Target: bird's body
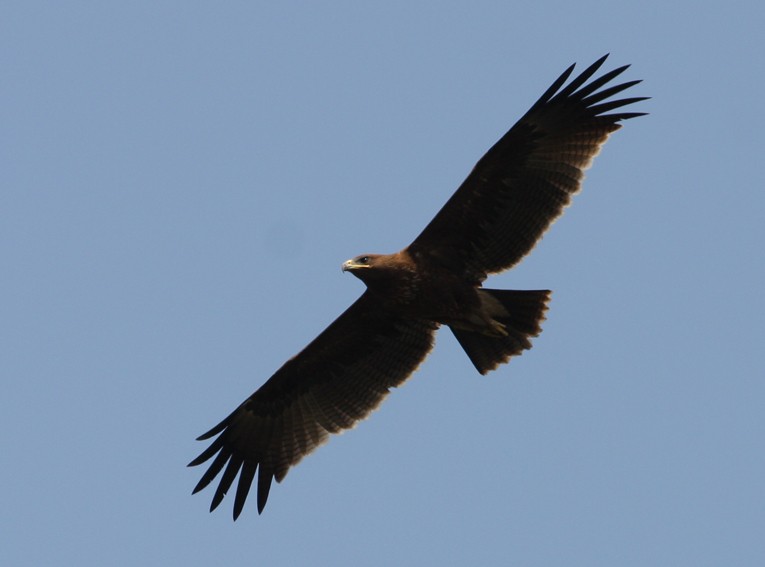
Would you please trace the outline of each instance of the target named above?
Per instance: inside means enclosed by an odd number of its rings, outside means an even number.
[[[415,257],[405,249],[397,253],[388,255],[366,255],[361,257],[369,259],[363,265],[350,260],[343,265],[343,270],[350,272],[365,283],[369,294],[386,309],[403,317],[418,318],[445,324],[465,318],[479,305],[477,290],[478,282],[471,282],[437,265],[430,264],[426,259]]]
[[[367,285],[367,292],[383,310],[398,317],[425,321],[448,326],[455,330],[472,332],[491,337],[506,337],[510,331],[498,319],[507,317],[511,314],[490,291],[481,288],[481,280],[467,278],[420,254],[413,254],[405,249],[397,253],[388,255],[368,254],[349,260],[343,264],[343,271],[349,271]],[[539,308],[544,311],[544,304]],[[534,294],[541,292],[528,292]]]
[[[234,505],[234,519],[239,516],[256,475],[258,512],[263,511],[273,478],[279,482],[296,463],[335,433],[352,427],[378,406],[391,389],[407,379],[431,351],[438,326],[448,326],[478,371],[483,374],[532,346],[530,340],[539,334],[550,294],[548,290],[518,291],[483,288],[487,276],[513,267],[528,253],[580,188],[583,173],[609,135],[620,127],[619,122],[643,113],[610,111],[644,99],[638,98],[606,100],[640,81],[633,81],[602,88],[628,67],[620,67],[588,82],[605,60],[604,56],[564,86],[574,68],[570,66],[529,110],[484,156],[460,187],[415,240],[397,254],[363,254],[345,262],[342,266],[368,286],[364,294],[297,355],[291,358],[248,399],[199,440],[217,438],[189,465],[197,465],[215,457],[193,492],[201,490],[223,472],[210,509],[217,507],[239,474]]]

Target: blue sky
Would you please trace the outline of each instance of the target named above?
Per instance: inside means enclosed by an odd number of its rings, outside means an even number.
[[[0,399],[1,562],[5,565],[259,564],[264,565],[762,565],[765,561],[765,388],[762,358],[765,275],[762,174],[763,9],[756,2],[623,4],[584,2],[364,3],[6,2],[1,9],[0,167],[0,319],[3,394]],[[201,470],[184,467],[205,446],[193,439],[224,417],[358,296],[364,286],[339,270],[342,261],[361,252],[397,250],[408,244],[453,192],[477,160],[572,61],[585,66],[608,51],[608,68],[632,62],[625,79],[644,78],[633,93],[654,97],[640,106],[652,115],[631,121],[608,141],[572,206],[520,267],[490,280],[491,288],[554,289],[549,317],[533,349],[485,378],[478,375],[449,333],[441,332],[431,358],[370,419],[316,451],[273,488],[266,512],[258,517],[253,501],[233,524],[230,499],[209,515],[210,490],[190,496]]]

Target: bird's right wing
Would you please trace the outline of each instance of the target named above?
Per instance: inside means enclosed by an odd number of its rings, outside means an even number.
[[[273,477],[280,483],[291,467],[328,439],[329,435],[352,427],[380,404],[391,388],[399,385],[410,376],[431,350],[437,324],[396,318],[387,313],[366,292],[300,353],[286,362],[267,382],[219,424],[198,438],[204,440],[218,436],[207,449],[188,465],[195,466],[215,457],[195,488],[194,493],[203,489],[223,470],[222,476],[212,500],[211,511],[217,508],[239,472],[239,477],[234,504],[234,520],[239,516],[256,473],[258,477],[257,503],[259,513],[264,509]]]

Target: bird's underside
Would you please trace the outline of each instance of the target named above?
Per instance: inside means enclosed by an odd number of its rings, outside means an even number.
[[[621,127],[619,122],[645,113],[616,111],[645,98],[612,98],[640,81],[609,85],[628,65],[592,78],[605,61],[605,56],[567,83],[574,67],[567,69],[529,110],[478,162],[472,172],[417,238],[407,248],[395,254],[357,256],[342,266],[366,284],[366,292],[303,350],[288,361],[251,396],[219,424],[198,439],[215,439],[189,466],[213,460],[193,491],[200,491],[221,474],[210,510],[216,508],[239,476],[234,499],[234,520],[238,517],[257,474],[257,511],[263,511],[273,479],[280,483],[290,468],[334,434],[350,428],[376,408],[392,389],[407,379],[432,349],[436,328],[447,324],[478,371],[483,374],[532,346],[529,340],[539,334],[550,292],[546,290],[524,291],[487,289],[481,286],[487,276],[513,267],[527,254],[580,188],[584,172],[610,134]]]

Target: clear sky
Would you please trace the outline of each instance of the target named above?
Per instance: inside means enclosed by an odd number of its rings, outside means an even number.
[[[528,566],[765,565],[765,442],[763,141],[763,9],[760,2],[582,2],[4,2],[0,14],[0,271],[1,449],[0,562],[4,565],[519,565]],[[610,51],[607,68],[633,63],[624,79],[645,79],[633,92],[654,98],[639,106],[651,116],[630,121],[610,139],[588,176],[583,191],[522,266],[489,281],[491,287],[555,290],[547,322],[533,349],[485,378],[477,374],[448,331],[440,333],[432,357],[371,418],[312,454],[275,487],[262,517],[251,500],[237,523],[231,521],[231,497],[209,515],[210,490],[190,496],[202,470],[185,467],[206,445],[193,440],[232,410],[361,294],[364,284],[339,270],[342,261],[361,252],[392,252],[406,246],[458,186],[475,162],[571,62],[586,65]]]

